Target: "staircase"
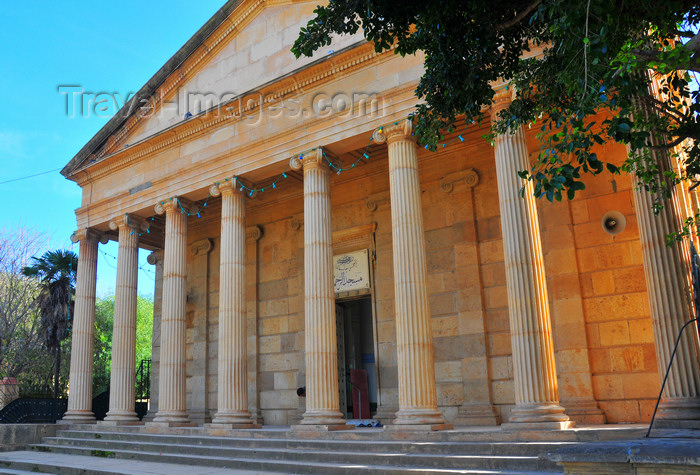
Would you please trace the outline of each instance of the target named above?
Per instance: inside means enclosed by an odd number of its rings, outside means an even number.
[[[219,431],[200,428],[169,429],[167,434],[149,432],[158,430],[147,427],[118,427],[87,425],[77,425],[57,432],[56,437],[44,438],[41,443],[30,447],[31,451],[0,454],[0,473],[36,472],[69,474],[88,473],[110,474],[119,473],[185,473],[192,475],[203,473],[230,473],[234,471],[292,473],[351,474],[359,473],[394,474],[411,472],[444,474],[457,473],[563,473],[556,463],[539,458],[540,454],[578,443],[576,434],[557,440],[525,441],[512,434],[501,432],[466,432],[411,434],[411,440],[396,440],[409,436],[405,433],[390,434],[380,429],[368,429],[342,433],[328,433],[322,438],[312,438],[280,428],[276,429]]]

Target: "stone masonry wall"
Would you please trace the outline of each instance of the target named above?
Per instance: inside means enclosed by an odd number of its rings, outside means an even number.
[[[641,257],[628,177],[590,179],[588,188],[572,203],[539,203],[561,401],[575,419],[586,422],[600,416],[595,399],[610,422],[647,420],[658,381]],[[514,403],[512,362],[499,209],[492,148],[479,137],[486,130],[474,128],[437,154],[420,149],[419,158],[439,407],[451,422],[464,411],[476,411],[481,424],[507,420]],[[300,411],[296,388],[305,385],[303,293],[303,201],[301,180],[292,175],[276,189],[246,201],[247,226],[260,226],[263,237],[248,244],[248,365],[250,409],[267,424],[288,424]],[[376,223],[373,294],[379,393],[379,417],[388,423],[398,407],[391,228],[386,147],[373,146],[370,161],[331,179],[334,232]],[[188,407],[194,416],[207,419],[216,409],[218,317],[219,199],[211,199],[201,219],[189,218],[189,243],[200,252],[188,255]],[[600,227],[601,215],[615,208],[627,217],[627,230],[613,238]],[[625,150],[613,147],[601,153],[620,160]],[[472,183],[470,168],[478,174],[478,183]],[[538,144],[529,136],[532,154]],[[204,241],[211,243],[211,250],[202,251]]]
[[[660,387],[642,258],[633,200],[631,179],[627,176],[615,176],[605,173],[601,178],[586,180],[587,188],[577,200],[570,205],[579,266],[582,296],[586,319],[586,329],[595,394],[610,423],[649,421]],[[605,213],[613,210],[621,212],[626,217],[626,228],[622,233],[612,236],[602,232],[601,219]],[[608,156],[624,158],[624,147],[610,146],[604,149]]]

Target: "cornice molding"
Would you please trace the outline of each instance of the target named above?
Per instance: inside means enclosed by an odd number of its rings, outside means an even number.
[[[292,154],[299,154],[293,150],[297,145],[292,139],[298,132],[298,128],[285,128],[257,140],[246,142],[235,148],[227,150],[207,159],[208,169],[206,173],[208,183],[186,183],[171,174],[150,178],[151,186],[145,191],[133,195],[126,189],[83,205],[75,211],[79,224],[88,225],[108,222],[111,216],[103,216],[110,204],[117,200],[123,203],[123,210],[136,213],[150,207],[151,203],[164,200],[160,195],[162,189],[175,189],[184,194],[194,190],[207,189],[218,180],[231,176],[232,172],[245,174],[259,167],[258,161],[266,157],[256,155],[254,160],[247,160],[245,164],[237,165],[231,168],[229,156],[252,157],[251,153],[258,150],[262,141],[275,144],[275,150],[270,150],[270,154],[280,156],[274,161],[283,167]],[[399,119],[412,111],[415,104],[413,92],[417,83],[403,84],[382,92],[382,100],[391,102],[395,109],[390,115],[369,118],[361,124],[354,119],[347,125],[358,134],[370,133],[381,123]],[[319,135],[313,142],[326,145],[334,143],[337,133],[337,123],[329,124],[327,128],[319,128],[329,119],[320,117],[312,120],[306,126],[319,131]],[[111,165],[110,170],[90,176],[96,178],[120,167],[128,167],[132,160],[114,156],[123,162]],[[295,173],[287,172],[290,178],[297,177]],[[279,154],[281,148],[290,153]],[[89,184],[87,177],[81,186]],[[267,203],[263,202],[256,204],[265,207]],[[301,189],[293,195],[301,195]],[[300,174],[297,180],[302,181]]]
[[[209,111],[176,124],[126,148],[122,148],[110,155],[105,155],[98,163],[88,163],[71,174],[72,178],[81,186],[90,181],[127,166],[141,158],[182,143],[186,139],[195,139],[198,135],[213,129],[219,129],[245,119],[238,109],[228,114],[217,112],[221,110],[234,109],[240,104],[240,99],[250,95],[248,91]],[[372,44],[364,43],[350,47],[333,57],[324,59],[306,66],[302,69],[255,90],[264,97],[284,97],[293,93],[303,91],[305,87],[328,81],[339,72],[360,69],[373,60],[386,60],[394,57],[393,50],[376,53]],[[259,113],[261,104],[256,103],[254,108],[247,111],[249,113]],[[133,115],[127,122],[133,119]],[[121,139],[115,139],[117,143]]]

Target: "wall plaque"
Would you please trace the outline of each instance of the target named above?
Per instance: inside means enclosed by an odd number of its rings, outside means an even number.
[[[341,254],[333,256],[334,272],[334,287],[336,293],[366,289],[370,288],[369,254],[367,249]]]

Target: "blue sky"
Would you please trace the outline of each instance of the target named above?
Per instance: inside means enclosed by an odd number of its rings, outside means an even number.
[[[116,3],[78,0],[70,3],[29,0],[6,3],[0,10],[0,111],[0,182],[62,168],[109,119],[97,117],[66,116],[66,96],[57,92],[58,85],[81,85],[86,91],[119,93],[123,97],[136,91],[224,4],[224,0],[200,0],[196,2],[181,0],[124,1]],[[56,172],[0,185],[0,199],[3,203],[0,226],[12,229],[22,225],[51,235],[53,248],[64,247],[71,248],[69,237],[76,227],[74,210],[80,206],[80,188]],[[113,293],[116,275],[117,243],[101,244],[98,265],[98,295],[104,296]],[[153,267],[145,263],[147,251],[141,251],[140,257],[139,292],[146,295],[153,292]]]

